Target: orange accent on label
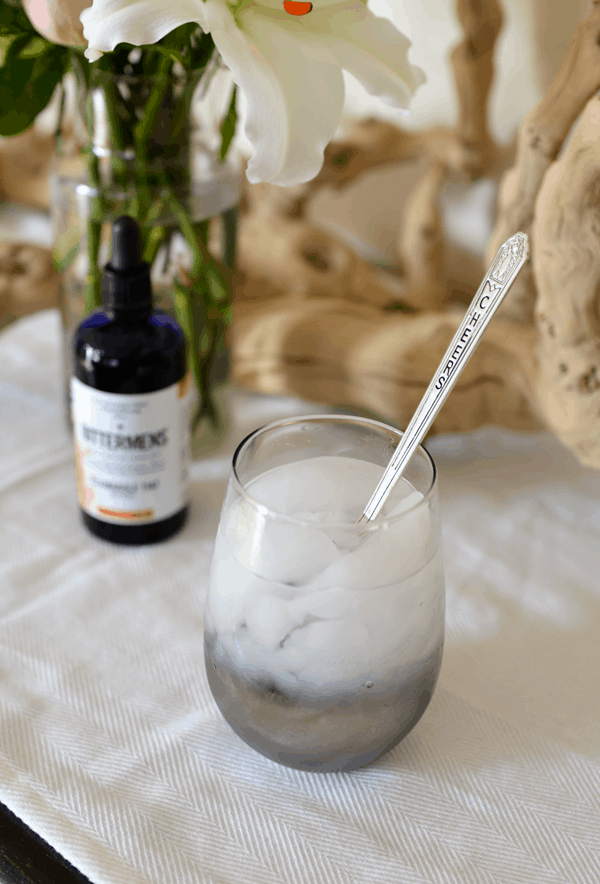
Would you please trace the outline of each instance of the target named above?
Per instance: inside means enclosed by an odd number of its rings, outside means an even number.
[[[85,471],[84,466],[85,450],[75,441],[75,463],[76,477],[78,500],[82,508],[89,509],[93,502],[95,494],[93,489],[86,484]]]
[[[301,0],[283,0],[283,6],[285,11],[291,15],[300,16],[307,15],[312,9],[314,5],[310,2],[301,2]]]
[[[131,520],[152,518],[154,514],[153,510],[149,509],[138,511],[134,511],[116,510],[98,506],[98,511],[99,513],[110,517]]]
[[[192,375],[191,376],[191,371],[188,371],[180,381],[178,382],[177,393],[178,398],[184,398],[188,391],[190,387]]]

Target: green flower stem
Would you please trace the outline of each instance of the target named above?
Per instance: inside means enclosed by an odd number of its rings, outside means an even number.
[[[142,236],[142,248],[144,260],[152,266],[158,252],[165,239],[169,229],[157,223],[162,214],[168,209],[168,202],[166,194],[162,193],[148,208],[144,215],[140,211],[134,217],[138,218]],[[139,205],[136,200],[132,200],[132,212],[140,209]]]
[[[82,119],[87,119],[88,114],[87,109],[90,80],[90,64],[83,56],[82,51],[72,48],[70,50],[70,62],[77,84],[77,99],[78,109]]]
[[[210,228],[210,219],[208,218],[197,222],[193,223],[193,228],[198,242],[207,248],[209,238]]]
[[[149,227],[156,224],[161,215],[168,210],[169,202],[169,195],[165,188],[161,193],[157,199],[151,204],[146,213],[141,220],[143,224]]]
[[[90,214],[87,220],[86,229],[86,237],[88,260],[88,269],[84,294],[84,310],[86,314],[102,305],[102,279],[99,264],[99,257],[102,233],[102,221],[104,213],[104,201],[101,195],[101,187],[98,157],[91,151],[88,164],[88,173],[90,182],[96,194],[90,198]]]
[[[222,122],[220,129],[221,138],[221,142],[219,154],[220,161],[222,164],[225,160],[234,137],[237,125],[237,85],[234,85],[228,109],[225,117]]]
[[[189,284],[185,286],[181,280],[177,284],[176,297],[180,303],[180,309],[187,322],[187,335],[190,346],[190,364],[200,395],[200,405],[193,422],[194,429],[204,416],[208,416],[214,426],[218,427],[218,412],[212,396],[211,374],[213,359],[219,339],[218,329],[223,311],[223,301],[228,295],[228,286],[207,246],[210,220],[206,220],[194,224],[180,202],[171,194],[169,200],[171,210],[192,254],[192,262]]]
[[[222,228],[224,244],[223,253],[223,262],[230,272],[235,271],[236,249],[236,233],[238,225],[239,208],[236,206],[225,211],[222,216]]]
[[[204,303],[205,312],[204,319],[204,326],[198,339],[197,346],[200,358],[200,389],[203,393],[200,410],[198,416],[198,421],[203,417],[207,417],[215,429],[219,429],[220,423],[220,413],[213,396],[212,372],[214,368],[214,360],[224,326],[225,317],[221,305],[215,303],[215,299],[212,295],[211,263],[215,262],[207,248],[210,230],[210,219],[206,219],[193,225],[197,240],[203,254],[203,273],[196,283],[195,289]]]
[[[127,190],[128,176],[127,162],[124,156],[126,146],[123,131],[122,124],[117,111],[118,93],[113,82],[104,82],[102,86],[105,102],[105,106],[112,147],[111,152],[111,160],[114,183],[124,192]]]
[[[168,57],[161,55],[157,70],[153,78],[156,83],[146,103],[143,118],[134,126],[134,136],[136,147],[136,159],[145,160],[145,150],[147,142],[152,133],[157,115],[161,108],[164,96],[169,83],[169,73],[173,61]],[[145,170],[145,161],[142,166]]]
[[[151,267],[156,258],[161,247],[164,243],[169,232],[168,228],[160,226],[152,226],[147,232],[145,244],[143,252],[143,258]]]
[[[98,307],[102,305],[102,284],[100,268],[98,268],[102,229],[102,221],[89,217],[87,224],[87,247],[89,264],[85,290],[84,303],[84,315],[86,315]]]
[[[153,78],[154,86],[145,104],[143,117],[134,125],[133,132],[135,164],[136,204],[135,208],[136,216],[142,223],[145,215],[151,213],[151,198],[150,173],[148,153],[148,144],[155,127],[157,117],[161,109],[169,83],[169,74],[173,61],[167,56],[161,55]]]
[[[207,322],[206,328],[208,341],[203,353],[200,366],[201,388],[205,392],[199,417],[207,416],[216,430],[220,426],[219,411],[215,404],[212,392],[211,374],[213,367],[214,358],[216,353],[219,342],[219,320],[214,319]]]
[[[62,138],[62,131],[66,102],[66,91],[62,82],[61,82],[58,87],[60,91],[60,99],[59,110],[56,127],[53,136],[55,145],[60,149]]]
[[[180,229],[192,254],[192,262],[190,274],[193,280],[202,273],[203,259],[203,250],[192,221],[188,213],[182,204],[174,194],[170,193],[168,199],[169,206],[178,223]]]
[[[182,65],[185,69],[185,64],[186,64],[184,56],[174,48],[161,45],[160,43],[153,44],[153,49],[156,53],[160,53],[165,58],[169,59],[171,63],[175,61]]]
[[[189,344],[190,367],[200,395],[200,404],[192,423],[192,429],[195,429],[204,416],[208,416],[214,425],[217,426],[217,410],[213,400],[210,380],[211,358],[214,336],[209,317],[211,312],[210,283],[209,279],[211,272],[209,262],[204,259],[205,254],[212,260],[205,243],[208,239],[209,221],[201,221],[194,224],[177,197],[171,194],[169,198],[170,206],[192,255],[189,284],[185,285],[180,279],[176,287],[176,300],[179,304],[178,312],[185,320],[186,324],[184,328]],[[207,347],[202,347],[202,336],[210,335]]]
[[[192,420],[192,430],[195,430],[202,416],[204,403],[207,391],[204,384],[203,374],[196,342],[196,334],[197,324],[194,314],[190,287],[176,279],[174,283],[174,303],[176,316],[183,330],[188,342],[188,362],[200,396],[200,402],[198,410]]]
[[[105,203],[102,193],[102,187],[99,158],[94,152],[90,137],[90,143],[88,147],[88,177],[89,183],[94,192],[90,199],[90,212],[86,224],[86,240],[88,260],[88,269],[86,277],[84,293],[84,313],[87,315],[102,304],[102,277],[99,265],[99,258],[102,234],[102,225],[105,209]],[[86,121],[89,134],[93,131],[93,117],[90,100],[86,104]]]
[[[199,247],[199,242],[191,220],[184,207],[171,192],[168,199],[171,210],[177,221],[178,226],[186,241],[192,253],[192,266],[189,280],[176,280],[174,289],[176,313],[188,341],[188,353],[189,363],[200,397],[199,408],[192,421],[192,429],[195,429],[203,413],[204,404],[210,392],[204,382],[198,344],[199,340],[200,323],[197,314],[202,298],[193,297],[197,294],[195,282],[202,272],[202,254]]]
[[[170,207],[177,220],[182,233],[192,254],[192,264],[190,274],[193,280],[204,274],[209,284],[209,291],[215,296],[215,300],[220,301],[227,296],[229,289],[224,273],[219,264],[209,251],[204,241],[204,234],[198,234],[205,222],[193,223],[182,204],[172,193],[169,198]]]

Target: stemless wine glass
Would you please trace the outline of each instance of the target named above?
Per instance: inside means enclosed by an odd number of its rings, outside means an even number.
[[[371,419],[342,415],[319,415],[279,421],[249,434],[235,453],[218,530],[205,612],[205,655],[208,680],[217,705],[232,729],[256,751],[281,764],[307,771],[347,771],[369,763],[397,744],[416,724],[429,703],[440,669],[444,636],[445,596],[435,464],[420,446],[378,519],[358,525],[358,519],[403,433]]]

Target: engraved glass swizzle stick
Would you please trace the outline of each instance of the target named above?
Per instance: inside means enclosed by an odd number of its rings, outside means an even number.
[[[405,432],[391,460],[365,509],[359,522],[365,522],[375,519],[440,410],[478,344],[483,333],[529,256],[528,236],[523,233],[518,233],[505,242],[496,255],[441,363]]]

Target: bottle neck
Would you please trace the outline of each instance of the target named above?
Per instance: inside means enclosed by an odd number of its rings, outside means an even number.
[[[116,308],[112,305],[104,304],[104,313],[112,320],[119,320],[127,322],[137,322],[150,317],[154,311],[152,304],[134,308],[130,307],[122,308]]]
[[[120,268],[118,264],[116,269],[110,262],[105,266],[103,275],[102,288],[102,298],[105,310],[122,314],[141,315],[151,315],[153,307],[153,297],[150,276],[150,269],[148,265],[142,262],[137,266]],[[126,238],[123,244],[117,238],[117,244],[113,243],[113,252],[121,245],[122,252],[127,244]],[[123,239],[129,231],[118,230]],[[125,263],[129,256],[125,253]],[[117,258],[124,256],[117,254]]]

